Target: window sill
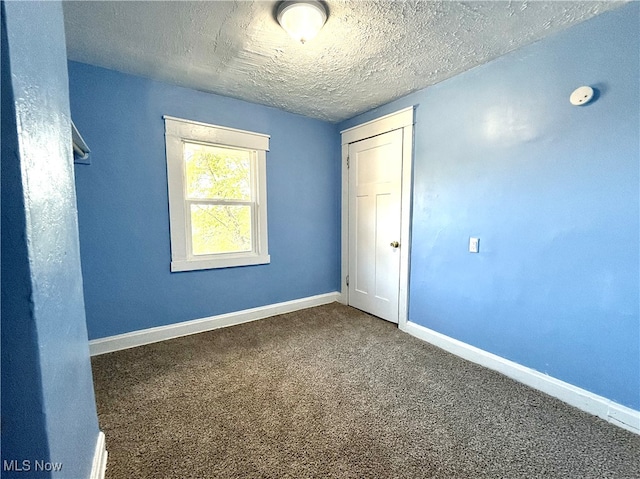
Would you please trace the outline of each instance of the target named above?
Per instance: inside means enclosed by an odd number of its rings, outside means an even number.
[[[265,264],[270,264],[270,255],[242,255],[244,256],[226,257],[227,258],[180,260],[171,262],[171,272],[179,272],[212,269],[226,268]]]

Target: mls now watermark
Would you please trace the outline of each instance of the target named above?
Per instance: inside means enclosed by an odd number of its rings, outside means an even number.
[[[51,462],[43,460],[21,460],[23,461],[15,460],[4,460],[2,469],[5,471],[24,472],[35,471],[61,471],[63,467],[63,463],[59,462]]]

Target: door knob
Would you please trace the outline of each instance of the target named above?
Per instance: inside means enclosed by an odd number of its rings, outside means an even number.
[[[400,245],[398,241],[394,241],[390,243],[390,246],[394,248],[398,248]]]

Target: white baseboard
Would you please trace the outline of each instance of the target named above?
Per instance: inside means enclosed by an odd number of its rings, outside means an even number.
[[[611,423],[640,435],[640,412],[612,401],[606,398],[534,370],[424,327],[415,323],[408,322],[401,329],[418,338],[465,359],[501,373],[515,380],[563,401],[577,408],[606,420]]]
[[[106,470],[107,458],[108,454],[106,448],[105,440],[105,436],[103,432],[99,431],[96,447],[93,460],[91,474],[89,479],[104,479]]]
[[[340,300],[341,296],[339,292],[333,292],[285,302],[219,315],[136,331],[89,341],[90,355],[94,356],[175,338],[243,323],[330,303]]]

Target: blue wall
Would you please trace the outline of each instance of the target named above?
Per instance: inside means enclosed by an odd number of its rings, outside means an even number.
[[[634,3],[604,14],[561,33],[338,125],[342,129],[410,105],[416,105],[415,150],[409,320],[634,408],[640,410],[639,235],[639,7]],[[599,90],[599,98],[588,106],[571,106],[568,95],[580,85],[591,85]],[[468,236],[480,237],[480,254],[468,254]]]
[[[3,471],[2,477],[22,477],[89,478],[99,430],[93,392],[83,300],[70,133],[67,67],[62,9],[60,2],[2,2],[2,9],[2,373],[2,466],[16,460],[14,471]],[[37,472],[35,461],[62,463],[62,469],[57,473]]]
[[[27,247],[24,240],[25,222],[23,193],[18,155],[18,139],[9,60],[3,2],[2,7],[2,141],[1,186],[2,223],[1,260],[2,291],[1,298],[1,364],[2,459],[11,460],[36,457],[49,458],[44,415],[31,413],[41,410],[43,401],[41,375],[37,350],[37,336],[30,317],[30,303],[23,299],[31,297],[31,286]],[[33,440],[27,441],[18,431],[25,431]]]
[[[174,86],[70,61],[69,67],[71,106],[74,120],[92,151],[92,165],[76,167],[76,178],[87,319],[90,338],[97,338],[270,304],[339,290],[340,206],[340,148],[335,125],[241,101]],[[163,114],[272,135],[267,157],[268,223],[270,265],[177,273],[170,273],[170,242]]]

